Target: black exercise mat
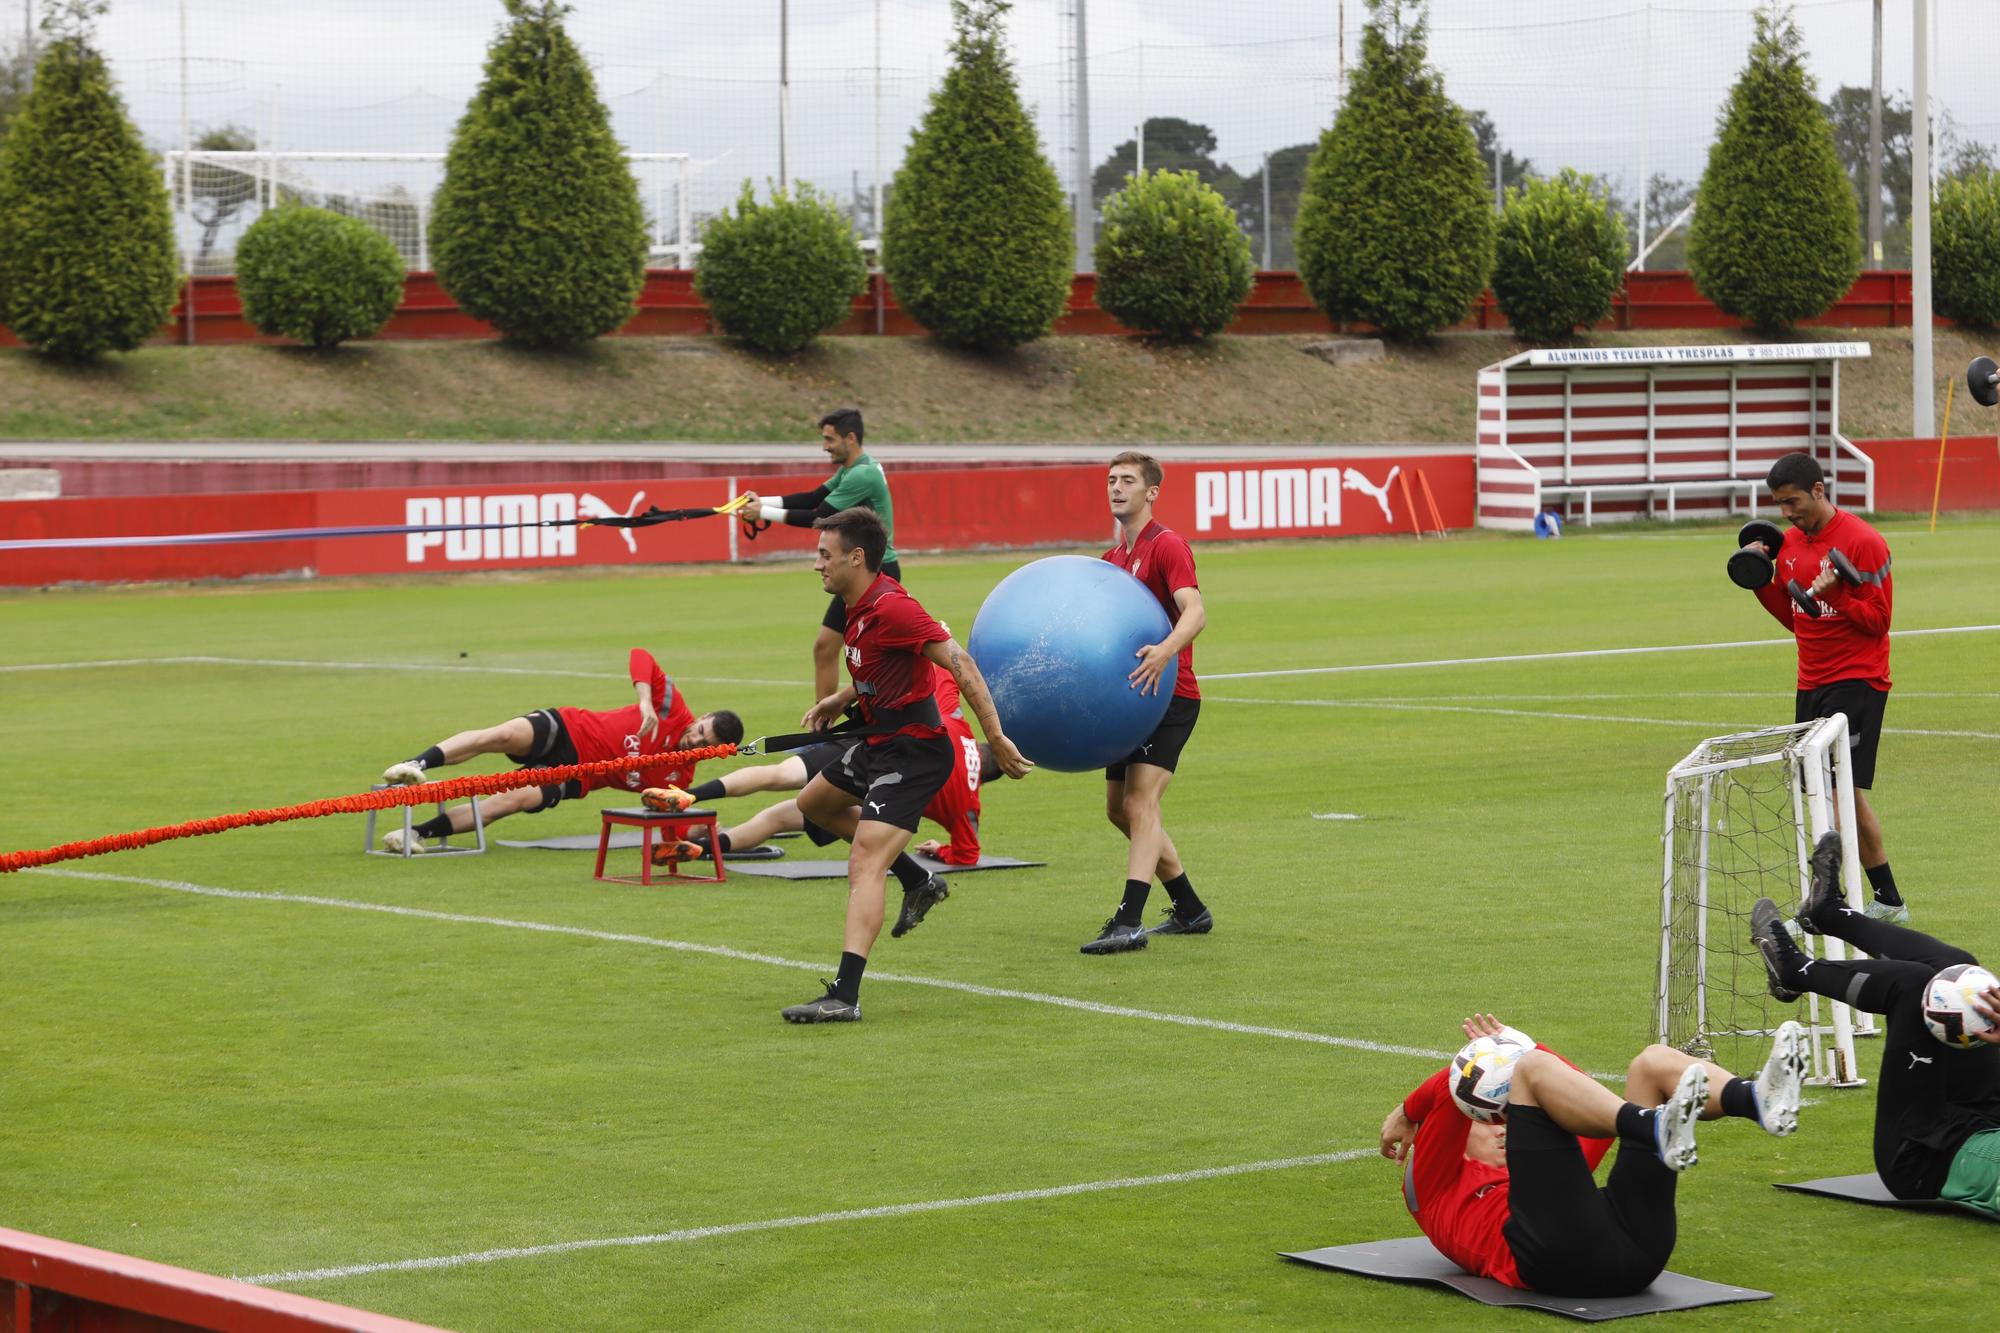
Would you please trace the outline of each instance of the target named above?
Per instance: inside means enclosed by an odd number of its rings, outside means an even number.
[[[848,873],[847,860],[821,860],[788,859],[778,862],[751,863],[740,865],[741,874],[797,880],[826,879],[845,879]],[[1044,862],[985,855],[974,866],[950,865],[913,853],[913,859],[927,870],[949,877],[974,871],[1042,866]],[[740,869],[736,857],[725,857],[727,868],[733,873]]]
[[[1770,1299],[1771,1293],[1709,1282],[1670,1272],[1662,1273],[1646,1291],[1627,1297],[1605,1298],[1559,1297],[1511,1287],[1494,1280],[1469,1275],[1445,1258],[1423,1236],[1283,1253],[1284,1258],[1323,1269],[1403,1282],[1437,1284],[1491,1306],[1527,1307],[1592,1322],[1720,1304]]]
[[[598,834],[580,834],[533,840],[498,840],[495,845],[512,848],[567,851],[595,851],[598,846]],[[725,857],[726,864],[732,866],[744,859],[774,861],[785,857],[784,849],[766,844],[745,851],[728,853]],[[610,850],[630,850],[642,847],[642,831],[620,829],[613,832],[608,844]],[[655,837],[655,846],[662,840]]]
[[[1874,1172],[1798,1183],[1778,1182],[1774,1187],[1783,1190],[1834,1198],[1871,1205],[1918,1211],[1948,1212],[1990,1221],[2000,1221],[1990,1214],[1956,1202],[1941,1200],[1904,1200],[1895,1197]]]

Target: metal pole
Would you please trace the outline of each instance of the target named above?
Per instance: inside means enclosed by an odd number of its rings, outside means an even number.
[[[881,238],[883,234],[883,77],[882,50],[882,18],[883,0],[875,0],[874,9],[874,142],[873,181],[871,215],[876,242],[875,262],[878,267],[881,259]]]
[[[188,103],[189,79],[186,0],[179,0],[178,10],[179,28],[179,116],[180,120],[182,196],[181,200],[183,257],[186,258],[186,241],[191,232],[192,174],[190,116]],[[194,304],[194,276],[190,262],[185,280],[183,301],[185,342],[191,346],[196,342]]]
[[[1869,117],[1869,140],[1866,178],[1867,211],[1868,267],[1878,269],[1883,265],[1882,144],[1882,43],[1883,0],[1873,0],[1872,78]]]
[[[1503,151],[1496,138],[1494,157],[1494,204],[1496,215],[1504,210],[1504,179],[1502,166],[1503,160]]]
[[[1145,169],[1145,140],[1146,118],[1145,93],[1145,45],[1142,39],[1138,45],[1138,93],[1139,109],[1138,130],[1136,138],[1136,174],[1143,176]]]
[[[1088,55],[1086,28],[1086,0],[1075,0],[1074,31],[1074,54],[1075,158],[1073,163],[1076,254],[1076,271],[1088,271],[1094,262],[1094,206],[1090,141]]]
[[[1648,251],[1649,142],[1650,112],[1648,91],[1650,79],[1652,3],[1648,0],[1644,12],[1642,40],[1640,46],[1640,68],[1639,87],[1640,109],[1639,175],[1637,208],[1639,268],[1644,271],[1644,257]]]
[[[1336,95],[1336,115],[1340,103],[1344,101],[1345,85],[1345,0],[1339,0],[1337,7],[1337,72]]]
[[[1913,436],[1928,439],[1935,433],[1932,343],[1931,204],[1931,114],[1929,100],[1929,58],[1930,0],[1913,0],[1913,37],[1912,252]]]
[[[34,85],[35,63],[34,20],[33,16],[34,8],[33,0],[24,0],[24,14],[23,47],[26,75],[24,86],[24,93],[31,93]]]
[[[1262,268],[1268,271],[1272,267],[1271,172],[1271,155],[1266,151],[1263,155],[1262,187]]]
[[[778,181],[780,190],[788,191],[789,81],[789,0],[780,0],[780,68],[779,91],[779,162]]]

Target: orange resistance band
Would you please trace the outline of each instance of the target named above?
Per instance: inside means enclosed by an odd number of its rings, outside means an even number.
[[[0,853],[0,873],[148,846],[168,840],[212,834],[237,828],[450,800],[566,781],[571,779],[725,757],[737,752],[734,743],[708,747],[546,768],[459,777],[307,802],[302,804],[242,812],[74,842],[48,848]]]

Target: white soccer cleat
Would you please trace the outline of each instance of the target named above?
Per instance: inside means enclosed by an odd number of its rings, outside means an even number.
[[[1900,926],[1907,926],[1911,918],[1907,905],[1902,903],[1891,905],[1872,898],[1865,905],[1864,912],[1867,917],[1874,920]]]
[[[390,765],[382,774],[382,782],[387,785],[399,785],[408,786],[420,784],[426,780],[425,771],[420,765],[410,761],[405,761]]]
[[[393,829],[383,835],[381,839],[384,850],[394,855],[422,855],[428,850],[422,840],[413,833],[406,838],[405,831],[401,829]]]
[[[1708,1079],[1705,1065],[1693,1063],[1684,1071],[1674,1092],[1666,1102],[1656,1109],[1654,1116],[1655,1150],[1660,1160],[1668,1169],[1678,1173],[1696,1164],[1698,1159],[1695,1137],[1695,1124],[1706,1104],[1708,1093]]]
[[[1786,1136],[1796,1131],[1803,1083],[1810,1063],[1809,1035],[1800,1023],[1788,1020],[1777,1029],[1772,1050],[1763,1068],[1753,1082],[1759,1122],[1771,1135]]]

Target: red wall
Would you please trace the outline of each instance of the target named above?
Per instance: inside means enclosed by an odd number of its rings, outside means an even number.
[[[1677,271],[1630,273],[1602,329],[1728,329],[1745,327],[1744,321],[1724,314],[1696,291],[1688,273]],[[1365,324],[1336,324],[1315,308],[1296,272],[1262,271],[1230,331],[1239,334],[1373,331]],[[705,303],[694,293],[692,272],[680,270],[649,270],[633,317],[619,332],[621,336],[714,334]],[[431,273],[412,273],[407,279],[403,304],[378,337],[405,340],[493,338],[493,327],[462,313]],[[1906,327],[1911,321],[1911,277],[1907,271],[1863,272],[1847,295],[1807,326]],[[194,342],[206,344],[285,342],[259,334],[244,320],[233,276],[194,278]],[[921,335],[923,329],[901,309],[879,273],[835,334]],[[1065,314],[1055,326],[1058,334],[1129,334],[1095,304],[1095,274],[1077,274]],[[1482,294],[1457,329],[1505,331],[1507,321],[1490,291]],[[174,344],[189,341],[184,312],[179,305],[153,341]],[[19,345],[8,331],[0,327],[0,346]]]
[[[628,531],[603,527],[159,547],[114,547],[0,551],[0,584],[161,580],[307,572],[332,575],[603,565],[711,562],[807,553],[814,543],[811,531],[780,526],[731,547],[732,521],[702,519]],[[745,473],[727,477],[540,482],[507,486],[314,490],[154,497],[142,505],[90,498],[0,504],[0,540],[180,534],[262,529],[478,522],[713,505],[746,488],[773,495],[816,486],[823,474]],[[1468,527],[1472,520],[1472,460],[1469,453],[1357,459],[1172,464],[1160,519],[1196,541],[1408,533],[1413,519],[1400,484],[1374,497],[1395,467],[1416,487],[1415,470],[1423,469],[1446,527]],[[1033,467],[903,471],[894,476],[898,538],[908,550],[965,550],[1061,544],[1110,545],[1113,526],[1104,503],[1102,463]]]
[[[1984,435],[1953,438],[1944,446],[1941,487],[1938,440],[1913,438],[1855,441],[1876,463],[1876,506],[1877,510],[1929,512],[1936,492],[1941,510],[2000,510],[2000,436]]]

